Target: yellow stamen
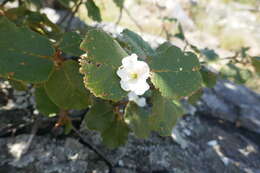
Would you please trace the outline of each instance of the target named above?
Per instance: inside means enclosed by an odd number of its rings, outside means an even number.
[[[132,79],[137,79],[138,78],[138,74],[136,73],[132,73],[131,76]]]

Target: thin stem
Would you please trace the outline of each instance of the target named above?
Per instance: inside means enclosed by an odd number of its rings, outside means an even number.
[[[65,29],[65,31],[68,31],[69,29],[73,18],[79,9],[80,6],[83,2],[83,0],[78,1],[80,2],[75,6],[75,8],[70,16],[69,20],[68,21],[67,25]]]
[[[121,7],[120,9],[120,13],[116,22],[116,26],[119,25],[120,22],[122,17],[123,11]]]
[[[68,10],[65,15],[57,24],[60,25],[68,18],[71,12],[71,11]]]
[[[90,149],[94,151],[99,157],[103,159],[104,162],[108,165],[109,169],[109,173],[114,173],[113,170],[113,164],[109,161],[110,160],[105,157],[107,156],[105,156],[95,147],[91,144],[85,140],[84,139],[84,138],[76,128],[72,125],[72,130],[77,134],[79,138],[79,142],[80,142],[84,145],[88,147]],[[69,120],[70,122],[69,112],[65,110],[60,110],[59,119],[58,124],[57,122],[58,126],[61,125],[65,125],[63,124],[67,122],[64,122],[65,119],[65,121]]]
[[[186,39],[185,37],[185,41],[184,39],[185,42],[185,45],[183,49],[184,53],[185,52],[187,48],[190,44]]]
[[[78,130],[73,127],[72,130],[78,135],[79,139],[79,140],[82,144],[86,146],[90,149],[94,151],[100,158],[102,158],[103,161],[108,165],[109,169],[109,173],[114,173],[113,165],[106,156],[101,153],[98,149],[84,139],[84,138],[80,133]]]
[[[141,26],[135,19],[128,10],[129,9],[124,8],[123,9],[129,17],[135,24],[141,32],[143,32],[143,28]]]
[[[39,128],[39,125],[41,122],[40,123],[41,119],[39,118],[39,114],[34,121],[34,123],[32,127],[31,134],[30,132],[29,138],[25,146],[25,148],[23,152],[23,154],[27,153],[27,151],[28,151],[35,136],[36,135]]]

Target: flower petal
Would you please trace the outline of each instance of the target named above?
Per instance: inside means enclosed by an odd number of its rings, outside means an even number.
[[[118,76],[122,79],[127,78],[128,74],[125,68],[121,67],[119,67],[119,68],[116,73],[117,73]]]
[[[132,55],[126,57],[122,59],[122,63],[123,65],[118,69],[116,73],[121,78],[120,85],[121,83],[121,88],[126,91],[131,91],[135,93],[137,95],[141,95],[145,93],[150,87],[146,81],[147,77],[148,79],[150,74],[150,69],[147,63],[143,61],[138,61],[137,58],[138,58],[136,54],[132,54]],[[129,99],[134,100],[138,99],[138,97],[137,96],[133,96],[132,92],[129,97]]]
[[[147,105],[146,100],[144,97],[139,97],[141,98],[138,98],[135,102],[138,106],[143,107],[145,107]]]
[[[137,61],[138,56],[136,54],[132,54],[132,55],[126,57],[122,59],[122,63],[124,67],[133,67],[134,65]]]
[[[129,88],[131,91],[135,91],[139,84],[140,83],[142,82],[137,79],[131,79],[127,81],[126,80],[127,84],[128,82]]]
[[[139,78],[141,78],[145,80],[148,78],[149,78],[150,73],[150,69],[148,65],[146,65],[148,64],[142,61],[137,61],[139,62],[135,63],[135,67],[134,71],[136,71],[136,74],[137,72]]]
[[[150,87],[146,81],[142,82],[139,82],[137,86],[136,84],[136,89],[135,87],[134,92],[138,95],[142,95],[148,90],[149,90]]]
[[[130,91],[129,84],[127,81],[121,80],[120,83],[122,89],[126,91]]]
[[[134,101],[138,99],[138,95],[137,95],[133,92],[129,92],[128,94],[128,98],[130,101]]]

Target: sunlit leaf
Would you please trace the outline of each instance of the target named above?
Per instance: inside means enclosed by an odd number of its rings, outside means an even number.
[[[178,48],[174,46],[169,43],[165,43],[157,49],[157,56],[153,57],[151,64],[152,73],[151,80],[155,87],[159,89],[163,96],[169,98],[174,99],[178,99],[182,97],[190,95],[197,90],[202,87],[202,78],[200,72],[199,73],[200,68],[200,64],[195,54],[188,52],[183,52]]]
[[[144,60],[150,58],[155,54],[155,52],[147,42],[143,40],[141,36],[140,36],[134,32],[127,29],[126,29],[121,33],[122,37],[121,41],[124,42],[125,46],[132,53],[133,53],[137,54],[139,58],[144,59]]]
[[[81,45],[81,49],[86,51],[88,56],[86,57],[82,57],[81,66],[81,71],[84,75],[84,82],[86,87],[96,96],[105,99],[109,100],[118,101],[125,97],[127,93],[121,89],[120,82],[120,78],[116,74],[117,69],[121,66],[121,59],[127,56],[127,54],[113,38],[109,35],[103,31],[99,30],[92,30],[88,32],[88,33],[85,39]]]

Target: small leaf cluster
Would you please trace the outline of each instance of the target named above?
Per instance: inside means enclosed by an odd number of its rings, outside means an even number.
[[[167,29],[163,28],[167,39],[176,38],[182,40],[185,44],[184,50],[188,49],[193,51],[198,57],[200,61],[201,65],[200,73],[201,73],[203,80],[202,86],[205,87],[210,88],[214,87],[218,79],[224,79],[232,81],[238,84],[245,84],[251,80],[255,78],[255,79],[259,78],[260,60],[259,56],[251,56],[248,52],[250,49],[250,47],[242,47],[236,51],[235,51],[233,56],[227,57],[221,57],[215,50],[208,48],[199,48],[195,45],[191,44],[186,37],[183,29],[180,22],[175,18],[171,18],[165,17],[161,19],[163,23],[166,21],[171,22],[175,22],[176,26],[177,26],[177,30],[175,34],[171,34]],[[188,98],[189,103],[194,104],[199,100],[203,93],[201,89],[196,91],[193,95]]]
[[[180,103],[180,99],[191,95],[197,91],[202,87],[202,76],[200,72],[200,63],[196,55],[191,52],[184,52],[179,48],[168,42],[162,44],[155,50],[137,34],[127,29],[122,32],[120,36],[116,39],[109,34],[99,29],[94,29],[89,31],[80,46],[87,54],[81,57],[80,64],[80,71],[84,76],[84,85],[90,92],[95,97],[93,106],[90,111],[86,116],[86,123],[88,128],[100,131],[104,141],[109,146],[114,147],[125,142],[130,130],[138,137],[143,138],[149,137],[150,132],[155,131],[164,136],[171,135],[172,129],[178,118],[184,113]],[[120,79],[116,74],[117,69],[121,66],[123,58],[133,53],[137,54],[140,59],[148,63],[151,70],[151,74],[149,82],[151,87],[150,91],[144,95],[148,101],[147,107],[139,107],[134,103],[127,100],[127,92],[120,87]]]

